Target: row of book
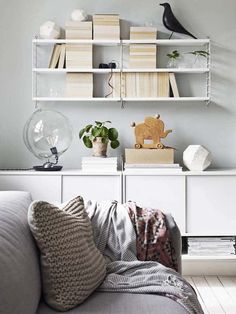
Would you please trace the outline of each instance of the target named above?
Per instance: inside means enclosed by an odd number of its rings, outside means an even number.
[[[173,95],[175,97],[179,97],[179,91],[177,85],[176,78],[174,73],[163,73],[139,72],[134,73],[113,73],[111,80],[111,84],[112,92],[110,97],[130,97],[134,98],[147,97],[169,97]]]
[[[236,248],[235,237],[189,237],[188,240],[188,254],[194,256],[220,256],[227,255],[236,254]]]

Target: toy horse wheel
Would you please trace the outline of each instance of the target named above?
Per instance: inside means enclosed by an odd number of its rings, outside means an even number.
[[[165,146],[161,143],[157,143],[156,146],[156,148],[161,149],[165,148],[163,147]]]
[[[135,144],[135,148],[138,149],[139,149],[143,146],[140,144]]]

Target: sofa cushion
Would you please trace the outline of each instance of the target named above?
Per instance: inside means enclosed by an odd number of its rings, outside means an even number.
[[[27,222],[27,214],[28,208],[32,200],[30,194],[26,192],[12,192],[0,192],[0,313],[9,314],[17,314],[21,313],[28,314],[36,313],[41,294],[40,274],[39,270],[38,253]]]
[[[66,314],[186,314],[189,312],[183,308],[180,304],[169,298],[163,296],[147,294],[114,293],[100,292],[95,292],[82,304],[75,308],[70,311],[66,312]],[[42,302],[39,307],[37,314],[54,314],[59,313],[51,309],[44,303]]]
[[[61,208],[46,202],[33,202],[30,207],[28,215],[28,219],[31,230],[35,238],[41,253],[41,262],[42,276],[43,292],[45,300],[51,307],[60,311],[65,311],[72,308],[81,303],[98,287],[105,277],[106,271],[105,260],[94,244],[92,228],[90,220],[84,208],[84,203],[82,197],[77,197],[69,202],[67,205]]]

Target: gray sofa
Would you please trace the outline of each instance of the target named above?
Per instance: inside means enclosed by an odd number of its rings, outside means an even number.
[[[25,192],[0,192],[0,314],[51,314],[60,313],[48,307],[41,298],[41,287],[39,261],[38,252],[28,226],[27,221],[27,213],[28,207],[31,202],[31,197],[29,193]],[[180,305],[174,301],[166,297],[154,295],[142,294],[109,293],[101,292],[94,292],[83,304],[65,313],[74,314],[127,314],[125,313],[134,314],[187,314],[186,310]]]

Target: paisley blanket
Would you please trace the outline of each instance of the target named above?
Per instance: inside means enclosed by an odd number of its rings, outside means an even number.
[[[136,240],[137,256],[138,260],[145,261],[155,261],[159,262],[165,266],[173,269],[179,272],[177,257],[174,246],[171,240],[170,234],[168,228],[167,229],[166,217],[161,211],[157,209],[147,208],[143,208],[139,207],[133,202],[128,202],[124,204],[127,209],[135,230],[137,239]]]
[[[193,289],[189,283],[183,279],[179,273],[155,261],[139,261],[136,256],[136,234],[128,212],[127,207],[114,201],[112,202],[93,202],[89,201],[86,207],[86,209],[93,225],[94,239],[97,247],[106,258],[107,266],[107,275],[103,283],[98,289],[99,291],[116,292],[122,292],[143,294],[148,293],[160,295],[173,299],[185,308],[188,313],[193,314],[204,314]]]

